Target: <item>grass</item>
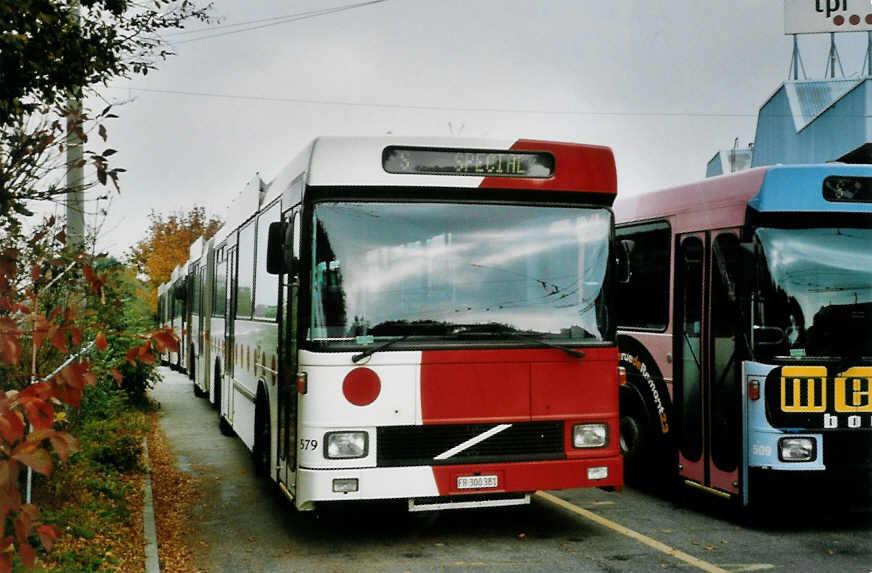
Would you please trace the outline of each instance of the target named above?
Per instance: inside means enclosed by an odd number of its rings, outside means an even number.
[[[43,521],[60,527],[65,534],[50,553],[42,553],[35,571],[46,573],[77,573],[111,571],[142,571],[144,567],[142,532],[142,484],[144,469],[142,465],[143,441],[149,429],[146,413],[148,405],[139,400],[135,407],[124,392],[110,383],[101,383],[87,391],[81,408],[71,414],[69,431],[79,439],[80,450],[63,463],[58,463],[51,477],[37,480],[33,501],[41,508]],[[15,570],[25,570],[19,563]]]

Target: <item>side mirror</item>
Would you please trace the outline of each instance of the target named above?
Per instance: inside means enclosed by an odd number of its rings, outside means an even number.
[[[284,274],[292,275],[296,273],[297,263],[291,248],[293,238],[291,225],[288,222],[282,221],[270,223],[268,234],[266,269],[268,273],[273,275]]]
[[[617,249],[617,265],[616,269],[617,281],[621,284],[628,284],[632,276],[632,270],[630,260],[630,256],[634,247],[634,241],[628,239],[618,240]]]

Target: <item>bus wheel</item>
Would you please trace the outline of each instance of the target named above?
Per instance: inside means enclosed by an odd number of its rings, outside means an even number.
[[[218,424],[220,433],[224,436],[228,436],[229,437],[235,435],[235,433],[230,423],[226,419],[219,411],[218,416]]]
[[[644,421],[637,409],[621,413],[620,424],[620,449],[623,456],[626,476],[639,477],[645,470],[646,449],[648,438],[645,431]]]
[[[221,390],[221,374],[219,366],[216,363],[213,380],[213,385],[214,395],[212,404],[213,408],[220,410]]]
[[[259,392],[256,404],[255,415],[255,428],[254,445],[252,453],[254,460],[256,475],[260,477],[269,476],[270,454],[270,423],[266,400],[262,392]]]

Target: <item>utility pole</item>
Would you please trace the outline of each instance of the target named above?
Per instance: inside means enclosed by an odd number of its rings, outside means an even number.
[[[81,136],[82,120],[81,86],[69,95],[66,123],[67,132],[66,139],[66,152],[67,174],[66,213],[67,221],[66,228],[67,246],[74,250],[81,250],[84,245],[84,201],[83,196],[84,180],[83,149]],[[78,28],[79,24],[79,0],[70,0],[70,18],[73,25]]]

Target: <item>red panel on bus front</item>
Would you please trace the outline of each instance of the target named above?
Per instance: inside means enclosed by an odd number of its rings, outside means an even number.
[[[538,490],[590,487],[621,486],[623,469],[621,455],[611,451],[609,455],[582,459],[498,464],[488,464],[465,466],[434,466],[432,469],[440,495],[475,494],[505,492],[530,492]],[[496,489],[469,490],[458,490],[457,485],[457,476],[482,475],[497,475],[498,485]],[[608,478],[594,481],[588,479],[586,469],[593,466],[608,467]]]
[[[591,417],[599,421],[604,421],[610,417],[618,415],[617,352],[615,348],[584,348],[585,358],[579,359],[564,354],[566,360],[559,362],[537,363],[531,364],[531,415],[534,420],[581,418]]]
[[[476,351],[424,351],[422,355],[421,376],[421,399],[423,424],[431,424],[530,421],[530,367],[528,363],[517,359],[527,351],[480,350]]]
[[[483,188],[552,190],[559,191],[591,192],[615,195],[617,188],[617,178],[614,157],[611,149],[607,147],[579,144],[559,143],[530,140],[518,140],[510,149],[514,151],[547,151],[555,156],[555,172],[553,177],[546,179],[499,177],[485,177],[479,187]]]
[[[423,424],[523,422],[521,421],[595,417],[602,420],[617,415],[616,349],[612,348],[584,348],[585,357],[580,359],[556,349],[466,350],[426,351],[422,353],[421,378],[421,403]]]

